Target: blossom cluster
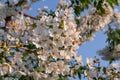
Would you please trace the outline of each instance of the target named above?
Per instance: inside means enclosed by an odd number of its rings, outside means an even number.
[[[110,80],[109,79],[115,80],[119,80],[120,78],[120,73],[119,75],[120,71],[120,64],[116,63],[113,63],[106,67],[101,66],[100,61],[98,58],[94,57],[93,59],[91,58],[87,58],[87,66],[85,70],[83,70],[83,74],[89,79],[104,79],[102,80],[106,79]]]
[[[114,46],[116,47],[112,50],[111,51],[109,47],[105,47],[104,49],[98,51],[99,55],[103,56],[102,57],[102,59],[107,60],[113,59],[118,60],[120,59],[120,45],[116,45],[118,46]]]
[[[108,16],[102,16],[94,11],[93,9],[89,14],[82,17],[76,18],[80,21],[79,27],[77,23],[76,25],[75,17],[73,13],[74,12],[72,7],[69,7],[70,3],[69,2],[65,2],[65,0],[61,0],[60,4],[59,2],[58,8],[55,11],[55,16],[49,15],[45,12],[42,12],[42,16],[38,20],[34,20],[29,17],[24,17],[24,14],[16,14],[15,10],[13,9],[14,13],[3,11],[0,12],[5,13],[4,16],[1,13],[0,15],[4,21],[6,21],[2,23],[5,23],[4,28],[0,28],[0,77],[4,80],[8,80],[8,79],[12,80],[13,78],[16,79],[20,80],[26,76],[29,77],[26,79],[32,78],[35,80],[55,80],[62,76],[62,78],[66,78],[64,77],[67,76],[73,77],[83,66],[82,60],[82,56],[78,55],[77,49],[78,49],[81,44],[90,39],[93,38],[93,33],[98,31],[103,28],[108,24],[111,22],[111,18],[113,15],[112,9],[108,8],[110,12],[106,15]],[[94,65],[100,62],[99,61],[98,59],[92,60],[88,58],[87,59],[87,67],[82,69],[84,73],[80,73],[83,74],[89,78],[97,78],[103,74],[107,77],[112,77],[113,79],[116,78],[116,80],[120,78],[120,75],[114,76],[113,77],[112,71],[116,74],[120,71],[116,69],[118,66],[117,67],[113,65],[112,64],[112,67],[105,68],[101,68],[98,72],[98,70]],[[7,16],[8,17],[7,13],[8,15],[14,17],[9,21],[4,20]],[[3,10],[8,10],[8,8],[4,7],[5,8],[0,7],[2,11]],[[109,70],[103,73],[103,69]],[[97,73],[101,73],[99,75],[95,74]],[[115,71],[111,69],[115,68]]]
[[[95,9],[90,10],[89,14],[83,15],[85,16],[80,17],[79,22],[80,22],[79,26],[80,34],[81,37],[80,40],[82,43],[86,41],[92,40],[94,37],[94,33],[102,29],[108,25],[111,21],[113,17],[114,14],[111,8],[109,8],[105,11],[109,13],[105,13],[108,15],[104,16],[105,15],[102,16],[98,13],[97,13]]]

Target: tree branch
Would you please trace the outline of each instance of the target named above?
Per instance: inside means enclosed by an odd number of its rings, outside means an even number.
[[[36,20],[40,20],[38,18],[25,13],[21,13],[23,12],[18,11],[19,14],[22,14],[26,17],[31,17],[29,18]]]

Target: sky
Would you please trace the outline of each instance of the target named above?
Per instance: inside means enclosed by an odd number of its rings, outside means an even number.
[[[98,56],[96,57],[101,58],[96,52],[101,49],[102,49],[107,45],[106,40],[106,35],[103,35],[105,34],[101,31],[100,31],[96,33],[94,39],[91,41],[86,42],[81,46],[80,47],[78,50],[79,55],[82,55],[83,59],[83,63],[86,63],[86,58],[88,57],[93,58],[94,56]],[[43,9],[44,6],[48,6],[49,8],[50,9],[55,10],[56,8],[56,6],[59,1],[60,0],[47,0],[43,2],[39,2],[37,3],[32,5],[33,9],[30,11],[24,11],[27,13],[33,16],[36,16],[37,14],[36,10],[39,8]],[[108,62],[108,61],[99,60],[102,62],[101,65],[106,66],[107,66]],[[78,80],[78,78],[74,79],[69,78],[71,79],[68,80]]]

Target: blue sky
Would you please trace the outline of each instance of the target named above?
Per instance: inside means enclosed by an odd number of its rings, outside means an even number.
[[[102,31],[100,31],[95,34],[96,35],[94,39],[95,40],[90,41],[85,43],[81,46],[80,47],[78,50],[79,54],[83,56],[83,62],[85,63],[86,62],[86,58],[89,57],[94,58],[92,57],[96,56],[100,58],[99,54],[98,56],[96,52],[97,51],[103,48],[107,45],[106,41],[106,37]],[[35,4],[34,3],[32,7],[33,7],[32,11],[27,11],[25,12],[33,16],[37,15],[36,9],[37,11],[38,8],[42,8],[41,9],[45,6],[48,6],[50,9],[55,10],[57,4],[59,0],[47,0],[43,2],[39,2]],[[105,66],[109,63],[106,61],[100,60],[102,61],[102,64],[101,65]],[[77,80],[79,79],[75,79],[73,80]],[[69,79],[72,80],[74,79]]]

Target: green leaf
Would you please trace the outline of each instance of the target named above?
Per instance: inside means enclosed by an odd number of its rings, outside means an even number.
[[[0,63],[3,63],[3,60],[1,56],[0,59]]]
[[[99,79],[97,80],[108,80],[108,78],[105,78],[101,76],[97,78]]]
[[[19,80],[33,80],[35,79],[31,76],[26,76],[22,75]]]
[[[63,80],[62,75],[59,75],[59,78],[56,80]]]
[[[74,7],[74,12],[76,16],[79,16],[82,11],[84,11],[84,10],[89,8],[89,5],[94,5],[94,6],[101,15],[105,14],[105,8],[102,6],[106,6],[106,8],[109,4],[113,9],[116,4],[118,6],[119,5],[118,0],[106,0],[107,3],[108,4],[104,4],[104,2],[105,0],[71,0],[72,5],[70,6]]]
[[[85,66],[80,66],[79,70],[87,70],[89,69]]]
[[[114,5],[112,4],[114,4],[113,1],[114,0],[107,0],[109,4],[113,9],[114,7]]]
[[[41,67],[37,67],[35,70],[35,71],[40,72],[44,71],[43,70]]]
[[[55,15],[55,11],[50,10],[48,13],[48,15],[49,15],[53,17],[57,16]]]
[[[64,80],[62,78],[58,78],[57,80]]]
[[[3,80],[1,76],[0,79],[1,80]]]
[[[64,27],[64,20],[62,20],[59,25],[58,28],[63,29]]]
[[[25,3],[27,3],[27,0],[19,0],[19,1],[16,5],[16,6],[20,6],[24,4]]]
[[[80,72],[78,72],[78,76],[80,80],[81,78],[82,77]]]
[[[97,2],[95,0],[94,2],[94,7],[96,7],[97,6]]]
[[[60,47],[58,49],[60,50],[64,50],[64,46]]]
[[[104,1],[103,0],[99,0],[98,4],[97,4],[96,8],[101,15],[106,13],[104,8],[103,7],[103,3]]]
[[[32,26],[33,30],[34,29],[37,27],[36,23],[33,23]]]
[[[106,69],[107,68],[103,67],[103,71],[106,75]]]
[[[53,40],[53,37],[49,36],[49,39],[52,40]]]
[[[112,57],[109,62],[109,64],[113,64],[111,63],[116,60],[114,58],[113,59]]]
[[[107,33],[107,37],[108,37],[106,41],[107,41],[109,46],[113,48],[117,45],[120,44],[120,29],[117,28],[112,30],[111,29],[107,30],[110,32]]]
[[[63,37],[65,37],[67,36],[63,33],[61,33],[62,38]]]
[[[49,25],[48,27],[52,29],[53,27],[53,25]]]
[[[82,75],[84,70],[90,70],[85,66],[81,66],[78,68],[79,69],[74,72],[78,75],[79,79],[81,79]]]
[[[59,78],[56,80],[69,80],[67,78],[69,77],[67,75],[63,76],[64,75],[59,74]]]
[[[101,6],[100,11],[101,14],[105,14],[106,13],[104,7],[103,9]]]
[[[11,56],[14,56],[15,52],[10,52]]]
[[[75,0],[75,2],[78,6],[80,4],[80,0]]]
[[[107,0],[107,1],[112,8],[114,8],[114,5],[118,5],[117,6],[119,5],[118,0]]]
[[[16,74],[15,76],[14,74],[12,77],[12,80],[16,80],[14,79],[17,78]]]
[[[4,75],[4,77],[8,77],[10,75],[8,73]]]
[[[79,16],[81,11],[82,11],[80,7],[81,6],[75,6],[74,9],[74,14],[75,12],[76,16]]]
[[[77,25],[81,24],[80,23],[79,19],[75,19]]]
[[[33,44],[29,44],[27,47],[30,49],[36,49],[36,46]]]

